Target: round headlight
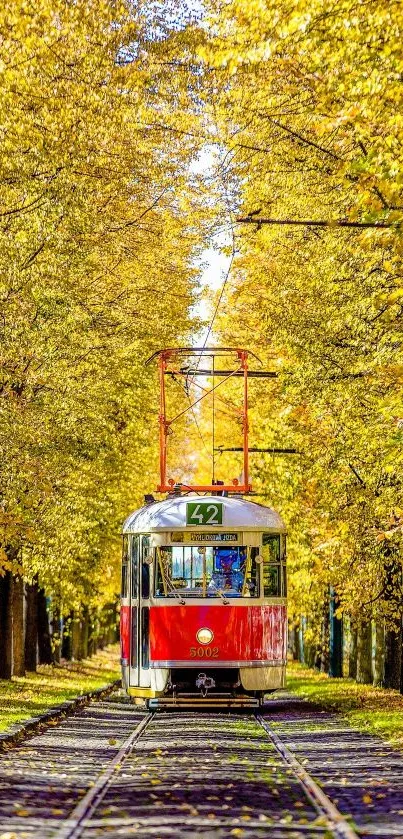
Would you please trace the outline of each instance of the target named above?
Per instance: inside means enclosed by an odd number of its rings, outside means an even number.
[[[199,629],[196,634],[197,641],[201,644],[209,644],[213,640],[214,636],[213,632],[208,628],[203,627]]]

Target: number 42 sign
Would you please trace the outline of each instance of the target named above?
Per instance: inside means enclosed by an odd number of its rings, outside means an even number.
[[[209,503],[194,502],[186,504],[186,524],[195,526],[198,525],[221,525],[223,522],[223,504],[207,502]]]

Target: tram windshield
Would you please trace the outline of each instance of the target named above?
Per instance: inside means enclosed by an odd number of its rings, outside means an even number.
[[[174,597],[178,595],[185,597],[259,597],[259,589],[256,558],[259,549],[243,547],[183,546],[157,547],[156,580],[156,588],[155,592],[157,597]]]

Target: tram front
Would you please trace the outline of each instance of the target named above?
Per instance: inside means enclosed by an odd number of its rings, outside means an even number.
[[[265,693],[283,687],[285,682],[287,623],[286,604],[285,530],[281,517],[272,509],[238,497],[192,496],[172,496],[163,501],[150,503],[129,517],[124,526],[121,627],[123,684],[136,701],[146,700],[150,707],[169,705],[257,705]]]

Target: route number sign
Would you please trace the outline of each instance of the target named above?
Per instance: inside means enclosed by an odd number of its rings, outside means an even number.
[[[219,503],[188,502],[186,506],[186,525],[222,525],[223,521],[223,505]]]

